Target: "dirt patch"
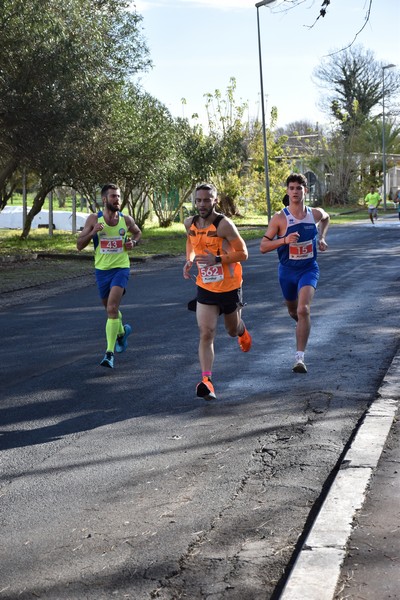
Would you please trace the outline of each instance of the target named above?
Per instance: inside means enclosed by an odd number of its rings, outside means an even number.
[[[93,265],[91,261],[62,260],[62,259],[41,259],[10,261],[0,263],[0,294],[21,290],[46,283],[50,283],[64,280],[91,274],[93,271]]]
[[[94,282],[94,272],[93,259],[80,260],[73,258],[50,258],[44,257],[22,258],[8,257],[8,261],[4,259],[0,262],[0,309],[30,301],[36,301],[42,298],[61,293],[69,290],[87,286]],[[138,261],[132,261],[132,267],[135,271],[159,268],[162,263],[174,264],[182,263],[183,257],[157,255]]]

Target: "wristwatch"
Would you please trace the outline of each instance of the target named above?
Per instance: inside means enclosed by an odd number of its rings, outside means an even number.
[[[222,257],[218,255],[215,258],[216,265],[217,264],[221,264],[222,262]]]

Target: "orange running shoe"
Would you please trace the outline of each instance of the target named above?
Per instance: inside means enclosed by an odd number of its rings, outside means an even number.
[[[252,342],[252,338],[247,329],[245,327],[244,333],[240,336],[238,336],[238,341],[240,349],[244,352],[248,352],[251,348]]]
[[[210,378],[205,376],[199,384],[197,384],[196,390],[197,396],[204,398],[206,400],[215,400],[216,397],[213,385]]]

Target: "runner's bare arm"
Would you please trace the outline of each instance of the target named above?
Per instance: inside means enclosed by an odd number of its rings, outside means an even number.
[[[91,241],[96,233],[102,229],[103,229],[103,224],[98,223],[98,219],[97,214],[90,214],[87,219],[84,227],[78,236],[76,245],[79,251],[83,250]]]
[[[192,216],[184,221],[185,228],[187,233],[186,246],[186,261],[183,268],[183,277],[186,279],[190,279],[190,274],[189,272],[192,266],[195,255],[189,237],[189,230],[192,220]]]
[[[140,229],[137,225],[132,217],[128,215],[124,216],[127,229],[132,235],[130,239],[125,242],[125,246],[128,250],[137,245],[138,245],[140,239],[142,235],[142,233]]]
[[[283,236],[286,231],[286,216],[282,213],[276,213],[272,218],[262,239],[260,245],[260,250],[262,254],[275,250],[279,247],[292,242],[296,242],[299,234],[296,232],[290,234],[284,237],[276,237],[279,236]]]
[[[248,252],[246,244],[242,237],[241,237],[237,228],[231,220],[225,217],[218,225],[217,232],[219,237],[226,239],[229,243],[230,247],[228,251],[222,253],[221,258],[221,262],[224,264],[228,264],[238,262],[242,262],[248,259]]]
[[[318,230],[319,228],[319,234],[318,247],[320,251],[324,251],[327,249],[328,245],[325,239],[329,226],[330,220],[330,216],[324,209],[320,208],[313,208],[312,210],[315,222],[319,225]]]

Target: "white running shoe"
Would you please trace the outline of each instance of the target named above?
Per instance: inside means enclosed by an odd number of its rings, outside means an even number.
[[[298,373],[307,373],[307,369],[305,364],[303,360],[299,359],[297,359],[292,369],[293,372]]]

